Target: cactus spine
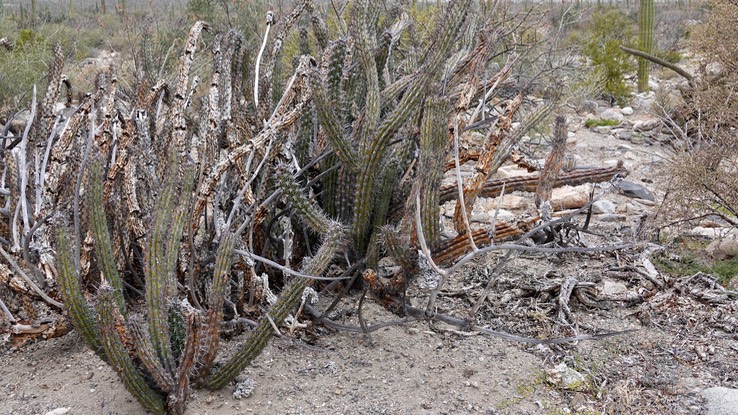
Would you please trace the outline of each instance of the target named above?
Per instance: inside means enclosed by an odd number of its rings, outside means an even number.
[[[639,49],[644,52],[650,54],[652,53],[653,43],[654,16],[655,12],[654,0],[640,0],[639,25]],[[649,74],[650,62],[643,58],[638,58],[638,92],[647,92],[649,89]]]

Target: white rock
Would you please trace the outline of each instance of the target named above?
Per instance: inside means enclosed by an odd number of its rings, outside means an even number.
[[[517,195],[509,194],[503,196],[501,201],[499,197],[495,198],[480,198],[480,205],[487,211],[492,213],[498,208],[506,210],[515,210],[527,208],[527,199]]]
[[[648,85],[649,89],[653,90],[658,89],[659,85],[655,80],[651,79],[649,79]]]
[[[627,106],[623,108],[622,107],[621,112],[622,114],[628,116],[628,115],[632,115],[634,112],[633,108],[629,106]]]
[[[615,204],[608,200],[597,200],[592,205],[592,209],[593,213],[598,214],[610,214],[615,212]]]
[[[734,415],[738,414],[738,389],[734,389],[722,387],[705,388],[700,394],[707,400],[707,415]]]
[[[732,233],[712,242],[704,250],[715,259],[728,259],[738,257],[738,234]]]
[[[550,383],[564,389],[578,391],[583,391],[589,389],[589,378],[585,375],[580,373],[573,369],[569,368],[566,364],[562,362],[554,368],[547,371],[547,375],[546,380]]]
[[[46,414],[44,415],[64,415],[68,413],[71,409],[70,407],[62,407],[46,412]]]
[[[614,108],[610,108],[605,110],[600,113],[600,117],[601,119],[612,120],[620,122],[624,121],[624,117],[620,110]]]
[[[522,168],[518,166],[504,166],[499,168],[496,175],[498,177],[506,178],[507,177],[512,177],[532,175],[533,173],[528,172],[527,170]]]
[[[709,227],[697,226],[692,229],[683,233],[687,236],[700,237],[711,239],[716,239],[720,238],[729,234],[729,230],[725,228],[721,227]]]
[[[619,282],[612,281],[608,280],[603,280],[602,294],[610,296],[619,296],[624,295],[628,291],[626,285]]]

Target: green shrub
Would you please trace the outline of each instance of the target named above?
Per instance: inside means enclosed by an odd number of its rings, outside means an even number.
[[[615,120],[603,119],[589,119],[585,121],[585,127],[590,128],[602,126],[616,126],[620,125],[620,122]]]
[[[626,105],[630,98],[631,89],[625,82],[624,75],[634,70],[635,66],[631,57],[620,50],[618,46],[631,44],[633,39],[633,21],[620,11],[615,9],[611,9],[595,13],[592,17],[591,27],[589,35],[581,38],[583,42],[583,53],[589,60],[594,70],[594,75],[600,83],[602,97],[618,103],[620,105]]]

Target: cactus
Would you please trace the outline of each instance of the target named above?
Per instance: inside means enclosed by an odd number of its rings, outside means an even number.
[[[652,54],[653,42],[654,18],[655,12],[654,0],[640,0],[639,22],[639,50],[648,54]],[[639,92],[647,92],[649,89],[649,76],[650,62],[643,58],[638,58],[638,81],[637,86]]]
[[[538,183],[535,194],[535,203],[538,208],[543,202],[550,201],[553,186],[559,174],[565,158],[566,145],[566,141],[568,137],[566,118],[562,116],[556,116],[554,124],[554,131],[551,150],[547,158]]]
[[[117,307],[113,288],[107,285],[102,285],[98,291],[96,311],[100,328],[100,338],[105,354],[111,365],[118,374],[126,387],[147,410],[155,414],[165,414],[163,397],[147,384],[144,374],[138,367],[130,356],[121,339],[117,328],[122,324],[120,316],[117,312]]]
[[[370,219],[373,205],[378,167],[389,141],[406,121],[420,109],[423,96],[432,79],[441,71],[446,57],[458,35],[470,4],[470,0],[461,0],[449,3],[445,14],[440,20],[440,24],[435,38],[425,54],[424,64],[417,73],[395,109],[382,122],[375,134],[363,137],[361,147],[361,158],[363,162],[357,183],[354,212],[354,219],[352,232],[355,248],[360,254],[365,252],[368,240],[367,235],[370,231]],[[367,114],[379,111],[378,104],[372,109],[371,92],[367,92]],[[364,65],[370,68],[375,63],[373,59]],[[369,35],[360,33],[361,37]]]
[[[218,389],[224,386],[232,380],[249,364],[257,357],[266,346],[274,333],[273,324],[280,324],[299,303],[305,289],[312,284],[312,280],[301,277],[295,277],[284,289],[281,296],[246,342],[233,357],[213,374],[208,381],[207,386],[212,389]],[[330,219],[306,198],[286,166],[281,166],[278,172],[278,179],[286,200],[290,203],[293,209],[307,224],[312,230],[325,236],[321,246],[313,257],[305,259],[301,268],[302,272],[311,275],[319,275],[328,267],[339,248],[343,245],[345,232],[344,227],[339,223]]]

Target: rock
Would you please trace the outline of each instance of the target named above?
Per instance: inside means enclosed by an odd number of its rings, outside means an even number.
[[[610,159],[612,160],[607,160],[603,163],[603,167],[608,167],[608,168],[612,167],[616,167],[621,161],[622,160],[614,159]]]
[[[704,250],[711,256],[716,259],[729,259],[738,257],[738,232],[731,232],[731,233],[712,242]]]
[[[567,209],[576,209],[585,205],[589,200],[589,193],[585,186],[578,187],[564,186],[564,187],[553,189],[551,200],[551,205],[555,211]]]
[[[599,134],[608,134],[612,128],[612,126],[596,126],[592,128],[592,131]]]
[[[654,202],[655,202],[655,197],[652,192],[647,189],[643,186],[639,184],[625,180],[621,180],[617,182],[616,187],[618,188],[620,193],[628,197],[632,198],[648,200]]]
[[[646,140],[645,139],[642,135],[638,134],[633,134],[629,139],[629,140],[632,144],[639,145],[645,144]]]
[[[236,399],[248,398],[253,392],[256,386],[256,382],[252,379],[247,377],[243,378],[240,377],[236,379],[237,382],[236,387],[233,393],[233,398]]]
[[[622,283],[609,280],[603,280],[602,294],[609,296],[619,296],[624,295],[628,291],[626,285]]]
[[[526,170],[516,165],[514,166],[504,166],[499,168],[496,175],[503,178],[510,177],[522,176],[531,175],[531,173]]]
[[[630,130],[623,130],[618,134],[616,134],[616,137],[622,140],[629,141],[633,135],[632,131]]]
[[[484,200],[480,199],[480,205],[487,211],[493,213],[497,208],[499,203],[499,209],[511,210],[515,210],[522,209],[526,208],[527,204],[527,199],[523,197],[516,195],[511,194],[507,195],[504,195],[500,202],[499,197],[495,198],[484,198]]]
[[[610,120],[621,122],[624,120],[624,117],[620,110],[614,108],[610,108],[605,110],[600,113],[600,117],[601,119]]]
[[[610,214],[615,212],[615,207],[614,203],[608,200],[597,200],[592,205],[592,209],[593,213],[598,214]]]
[[[649,131],[661,126],[662,122],[658,119],[653,119],[649,120],[644,120],[635,122],[633,126],[633,130],[637,132]]]
[[[495,219],[495,208],[487,211],[474,211],[471,216],[470,221],[478,223],[491,224]],[[517,217],[513,213],[503,209],[500,209],[497,213],[496,219],[499,221],[512,221]]]
[[[580,373],[573,369],[569,368],[566,364],[562,362],[554,368],[547,371],[546,381],[558,387],[569,390],[578,391],[586,391],[589,387],[589,378],[585,375]]]
[[[659,85],[655,80],[651,79],[649,79],[648,84],[648,86],[650,90],[654,90],[658,89]]]
[[[617,148],[618,151],[626,152],[627,151],[631,151],[635,150],[631,146],[623,144],[619,144]]]
[[[580,113],[587,113],[596,114],[599,106],[598,106],[597,102],[590,100],[583,100],[580,104],[577,110]]]
[[[684,231],[684,235],[694,237],[700,237],[710,239],[718,239],[729,235],[731,230],[721,227],[711,227],[697,226],[685,232]]]
[[[64,415],[68,413],[72,409],[69,407],[61,407],[47,412],[46,411],[45,415]]]
[[[598,216],[598,220],[602,222],[622,222],[626,221],[626,216],[621,214],[603,214]]]
[[[702,390],[700,393],[707,401],[707,415],[734,415],[738,414],[738,389],[734,389],[722,387],[713,387]]]
[[[634,112],[633,108],[629,106],[627,106],[621,109],[621,113],[626,116],[632,115]]]

